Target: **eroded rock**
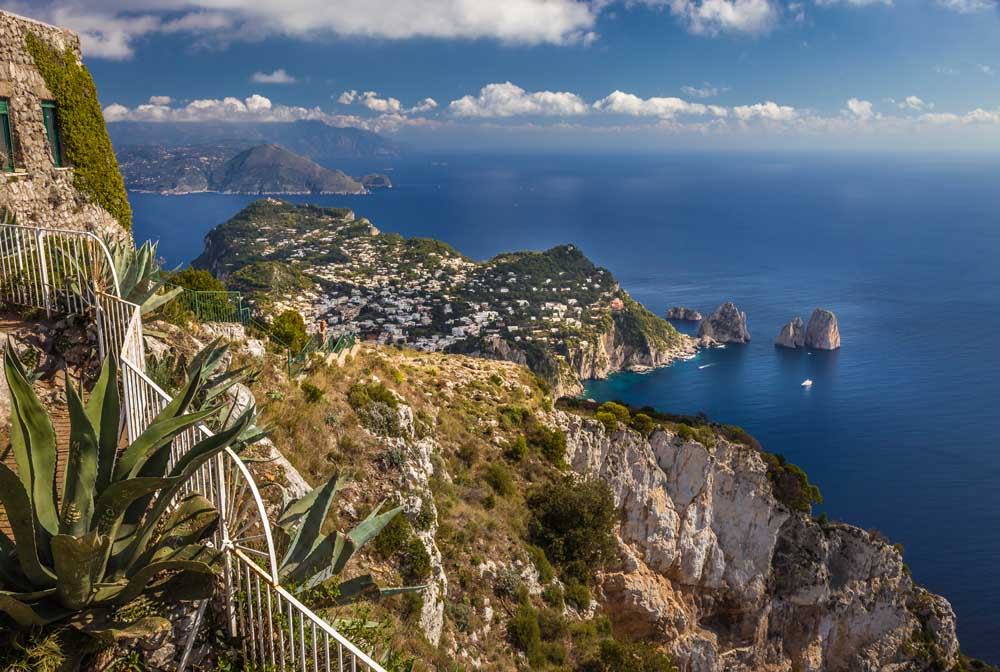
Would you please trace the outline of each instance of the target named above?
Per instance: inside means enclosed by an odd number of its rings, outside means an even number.
[[[723,344],[730,343],[747,343],[751,340],[747,325],[746,312],[741,312],[733,302],[725,302],[711,315],[702,321],[697,335],[702,338],[707,338],[717,343]]]
[[[840,347],[841,341],[838,322],[835,314],[829,310],[817,308],[810,318],[805,335],[805,343],[806,347],[822,350],[834,350]]]

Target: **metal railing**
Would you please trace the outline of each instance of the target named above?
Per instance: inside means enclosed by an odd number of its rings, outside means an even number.
[[[382,667],[281,586],[278,560],[268,512],[280,504],[265,501],[250,470],[237,453],[227,448],[193,474],[178,497],[197,492],[214,503],[220,513],[220,523],[212,542],[224,552],[223,589],[220,594],[230,634],[241,641],[246,666],[305,672],[386,672]],[[43,310],[48,314],[79,314],[95,322],[102,358],[110,354],[120,361],[124,427],[130,442],[135,440],[170,402],[171,397],[146,376],[142,321],[139,306],[122,299],[110,252],[97,236],[86,232],[37,228],[0,223],[0,300],[19,306]],[[172,444],[172,463],[192,447],[213,433],[201,423],[178,436]]]
[[[251,308],[244,303],[244,298],[240,292],[228,291],[193,290],[181,287],[182,291],[174,300],[186,309],[195,315],[196,319],[203,322],[221,322],[238,323],[248,327],[251,320]]]

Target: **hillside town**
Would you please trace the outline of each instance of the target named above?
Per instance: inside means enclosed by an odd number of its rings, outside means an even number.
[[[423,351],[440,351],[471,339],[495,337],[517,344],[557,344],[569,339],[584,340],[609,312],[624,308],[617,284],[608,272],[593,265],[577,248],[567,245],[544,252],[501,255],[486,262],[475,262],[440,242],[382,233],[365,219],[359,219],[350,211],[291,205],[273,198],[255,203],[208,235],[206,254],[196,262],[225,277],[244,278],[268,262],[283,261],[309,279],[269,288],[267,295],[250,296],[266,314],[274,315],[291,308],[301,313],[314,330],[322,321],[331,335],[354,333],[383,344],[404,344]],[[216,249],[228,252],[215,256]]]

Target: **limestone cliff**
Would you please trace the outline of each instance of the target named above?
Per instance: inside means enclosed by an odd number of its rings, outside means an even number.
[[[838,322],[835,314],[828,310],[817,308],[813,313],[806,328],[805,339],[805,346],[821,350],[834,350],[840,347],[841,341]]]
[[[775,341],[776,346],[792,349],[803,347],[805,344],[805,325],[801,317],[796,317],[788,323],[784,325]]]
[[[559,411],[553,417],[566,433],[569,459],[576,472],[602,478],[611,485],[621,516],[621,564],[601,577],[604,603],[617,620],[639,636],[655,637],[666,643],[687,672],[784,670],[839,671],[932,669],[933,660],[953,664],[958,654],[954,615],[948,602],[914,585],[897,549],[866,531],[844,524],[821,525],[805,514],[790,510],[775,498],[760,451],[721,438],[710,448],[661,428],[647,439],[628,429],[609,434],[599,422]]]
[[[747,343],[751,340],[747,325],[747,317],[745,312],[741,312],[733,302],[725,302],[711,315],[702,321],[699,327],[698,336],[721,344],[732,343]]]

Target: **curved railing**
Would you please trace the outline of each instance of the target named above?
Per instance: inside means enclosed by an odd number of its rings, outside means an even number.
[[[279,505],[265,500],[249,468],[235,451],[228,448],[193,474],[180,496],[196,492],[211,500],[220,511],[220,524],[212,543],[225,552],[221,597],[231,635],[240,639],[248,667],[307,672],[386,671],[281,585],[278,559],[268,512]],[[146,375],[142,320],[138,305],[122,299],[112,257],[103,242],[92,233],[0,224],[0,300],[16,305],[45,310],[47,315],[76,313],[94,320],[101,356],[115,356],[120,364],[124,427],[130,442],[137,438],[172,399]],[[171,459],[176,460],[198,442],[212,435],[210,428],[200,423],[174,440]]]

